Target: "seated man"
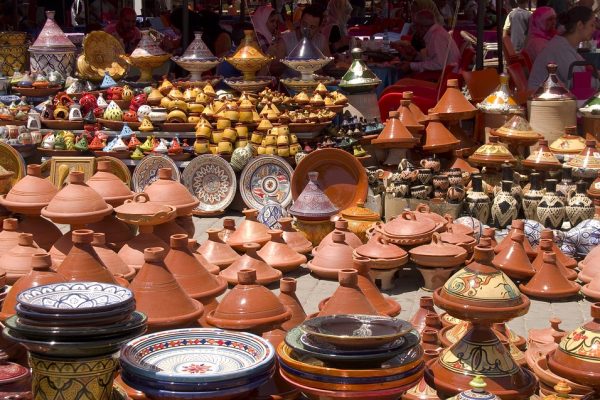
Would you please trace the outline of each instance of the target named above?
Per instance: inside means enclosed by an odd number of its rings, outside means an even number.
[[[391,45],[408,58],[413,58],[413,61],[407,61],[400,64],[400,70],[406,74],[428,71],[442,71],[445,65],[454,64],[458,64],[460,57],[460,53],[456,44],[451,36],[442,26],[435,22],[435,16],[430,10],[421,10],[415,14],[413,21],[414,36],[418,38],[422,38],[426,47],[419,53],[407,51],[402,43],[394,43]]]
[[[324,35],[320,33],[321,26],[323,19],[324,10],[315,4],[313,4],[304,8],[299,25],[293,30],[289,30],[282,33],[273,43],[266,52],[276,58],[270,65],[270,72],[275,76],[281,76],[282,74],[288,76],[298,75],[278,60],[285,58],[302,39],[302,29],[308,29],[308,36],[312,43],[326,56],[330,55],[328,39]]]

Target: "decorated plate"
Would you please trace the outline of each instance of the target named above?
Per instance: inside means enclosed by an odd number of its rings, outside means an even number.
[[[234,170],[226,160],[219,156],[208,154],[198,156],[191,161],[184,170],[182,174],[182,181],[192,195],[196,196],[201,203],[193,210],[205,213],[213,213],[223,211],[230,205],[234,198],[237,184]]]
[[[25,162],[21,154],[15,149],[11,146],[5,143],[0,142],[0,165],[9,171],[14,172],[14,174],[11,180],[11,186],[25,176]]]
[[[277,197],[277,201],[283,208],[288,207],[292,200],[291,180],[293,173],[292,167],[283,158],[276,156],[260,156],[251,160],[246,166],[242,172],[240,178],[240,188],[242,199],[249,208],[262,209],[265,197],[272,195]]]
[[[46,285],[40,286],[25,290],[17,296],[17,302],[23,306],[29,309],[44,313],[56,313],[73,312],[80,313],[86,311],[94,312],[111,310],[125,306],[134,301],[132,291],[117,285],[93,282],[74,282]]]
[[[100,156],[96,158],[96,166],[99,161],[111,161],[111,172],[125,183],[129,188],[131,184],[131,177],[132,179],[131,173],[128,167],[119,159],[115,157],[111,156]]]
[[[180,181],[181,175],[178,167],[167,155],[148,155],[141,160],[139,164],[135,168],[133,173],[132,182],[133,190],[136,192],[142,192],[149,185],[158,179],[158,170],[161,168],[171,168],[173,171],[173,177],[175,181]]]

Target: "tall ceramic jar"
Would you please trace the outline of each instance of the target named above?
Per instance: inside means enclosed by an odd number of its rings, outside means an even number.
[[[74,76],[75,54],[76,46],[71,42],[54,20],[55,11],[46,11],[47,20],[42,30],[33,44],[29,49],[31,69],[37,71],[43,71],[47,73],[58,71],[64,76]]]
[[[513,182],[511,181],[503,180],[501,186],[501,191],[495,195],[491,208],[491,213],[493,225],[502,229],[509,225],[513,219],[516,219],[518,214],[517,201],[511,192]]]
[[[530,174],[530,189],[524,193],[522,202],[522,206],[524,214],[526,219],[533,220],[537,220],[537,207],[543,196],[544,192],[541,186],[540,178],[540,174],[535,172]]]
[[[556,187],[557,181],[553,179],[548,179],[546,182],[546,192],[538,205],[537,211],[538,221],[547,228],[556,229],[560,229],[565,216],[565,206],[563,202],[556,193]]]
[[[481,222],[481,223],[486,224],[490,216],[490,209],[491,201],[488,195],[483,190],[482,179],[481,175],[472,175],[472,190],[468,192],[465,200],[468,214]]]
[[[587,196],[586,192],[587,184],[582,181],[578,181],[576,188],[576,193],[570,198],[566,207],[566,215],[572,227],[577,225],[584,220],[594,218],[595,211],[595,207],[592,200]]]
[[[561,179],[556,185],[556,195],[562,200],[564,204],[567,204],[571,196],[575,193],[576,189],[576,185],[572,177],[572,167],[562,167]]]

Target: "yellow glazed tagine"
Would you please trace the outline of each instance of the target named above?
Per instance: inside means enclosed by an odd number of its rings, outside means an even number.
[[[366,242],[366,232],[374,223],[382,221],[379,214],[365,207],[364,203],[360,202],[353,207],[350,207],[342,211],[341,214],[344,219],[348,221],[348,229],[355,234],[364,242]]]
[[[250,81],[255,78],[255,73],[271,61],[272,61],[273,57],[267,57],[261,52],[257,42],[255,39],[255,33],[251,30],[245,30],[244,32],[245,36],[236,52],[230,57],[225,57],[225,60],[243,73],[244,80]]]
[[[171,55],[162,50],[158,44],[151,35],[150,31],[145,30],[140,33],[142,33],[142,37],[138,46],[129,56],[122,56],[128,63],[140,69],[141,75],[138,82],[148,82],[152,81],[152,70],[159,67],[170,58]]]

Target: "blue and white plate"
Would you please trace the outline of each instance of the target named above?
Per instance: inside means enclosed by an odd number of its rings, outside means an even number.
[[[69,313],[102,312],[127,307],[134,302],[133,294],[130,290],[117,285],[94,282],[69,282],[35,287],[21,292],[17,297],[17,302],[27,309],[42,313],[58,314]]]

